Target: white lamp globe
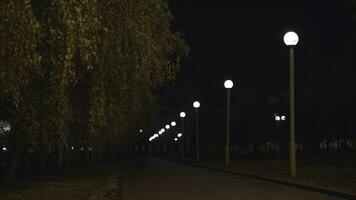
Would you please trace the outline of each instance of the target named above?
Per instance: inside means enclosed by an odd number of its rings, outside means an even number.
[[[233,86],[233,82],[230,80],[226,80],[224,83],[224,87],[227,89],[231,89]]]
[[[158,134],[160,135],[164,132],[161,131],[159,131]]]
[[[165,131],[165,129],[162,128],[161,131],[163,134]]]
[[[281,120],[280,116],[275,116],[275,121],[280,121]]]
[[[185,112],[181,112],[180,115],[181,119],[182,118],[186,117],[186,113]]]
[[[172,121],[171,124],[172,127],[176,126],[176,122],[174,121]]]
[[[165,128],[168,130],[170,127],[170,125],[166,125]]]
[[[288,46],[294,46],[298,44],[299,39],[298,35],[294,32],[287,32],[284,36],[284,43]]]
[[[178,141],[178,138],[174,138],[174,141]]]
[[[178,133],[177,136],[178,138],[182,137],[182,133]]]
[[[195,108],[199,108],[200,107],[200,103],[197,101],[196,100],[193,104],[194,109]]]
[[[155,139],[156,138],[160,136],[158,134],[154,134]]]
[[[286,116],[281,116],[281,120],[284,121],[286,120]]]

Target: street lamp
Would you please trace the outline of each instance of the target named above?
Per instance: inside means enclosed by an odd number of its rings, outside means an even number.
[[[289,53],[290,81],[290,174],[292,177],[296,177],[296,158],[295,139],[295,84],[295,77],[294,72],[295,68],[294,64],[294,49],[293,47],[297,45],[299,40],[299,39],[298,35],[294,32],[287,32],[284,36],[284,43],[291,48],[289,48]]]
[[[174,138],[174,141],[178,141],[178,138]]]
[[[178,133],[177,136],[178,138],[182,137],[182,133]]]
[[[184,112],[180,112],[180,116],[182,120],[182,125],[181,129],[183,135],[184,133],[184,120],[186,116],[186,113]],[[185,137],[183,138],[182,139],[182,160],[186,159],[185,158],[185,141],[186,137]]]
[[[162,127],[161,132],[164,133],[165,131],[164,127],[163,129]]]
[[[165,128],[166,129],[168,129],[166,130],[170,129],[170,125],[166,125]]]
[[[174,121],[172,121],[171,124],[172,127],[176,126],[176,122]]]
[[[196,100],[193,104],[194,109],[195,107],[196,113],[196,156],[198,162],[200,160],[199,143],[199,115],[198,108],[200,107],[200,103],[197,101]]]
[[[276,117],[275,115],[275,121],[279,122],[281,119],[281,117],[277,115]]]
[[[144,132],[142,131],[144,130],[140,129],[140,133]]]
[[[233,83],[231,80],[227,80],[224,82],[224,86],[227,90],[227,110],[226,127],[226,135],[225,158],[225,162],[226,166],[229,166],[230,162],[230,98],[231,88],[233,87]]]

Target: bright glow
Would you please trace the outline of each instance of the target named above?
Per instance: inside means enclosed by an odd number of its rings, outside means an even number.
[[[172,121],[171,124],[172,127],[176,126],[176,122],[174,121]]]
[[[170,127],[170,125],[166,125],[165,128],[168,130]]]
[[[4,152],[8,150],[6,149],[8,148],[4,147],[2,149]]]
[[[281,120],[280,116],[275,116],[275,119],[276,121],[280,121]]]
[[[178,141],[178,138],[174,138],[174,141]]]
[[[160,135],[163,133],[161,130],[157,133]]]
[[[284,121],[286,120],[286,116],[281,116],[281,120]]]
[[[160,136],[158,134],[154,134],[155,139],[156,138]]]
[[[194,109],[195,108],[199,108],[200,107],[200,103],[197,101],[196,100],[193,104]]]
[[[163,134],[165,131],[165,129],[162,128],[161,131]]]
[[[178,138],[182,137],[182,133],[178,133],[177,136]]]
[[[74,147],[72,145],[71,150],[74,150]]]
[[[230,80],[226,80],[224,83],[224,87],[227,89],[231,89],[233,86],[233,82]]]
[[[180,112],[180,117],[182,118],[186,117],[186,113],[184,112]]]
[[[284,36],[284,43],[288,46],[293,46],[297,45],[297,44],[299,40],[299,39],[298,35],[294,32],[287,32]]]
[[[142,133],[143,131],[141,128],[140,132]]]

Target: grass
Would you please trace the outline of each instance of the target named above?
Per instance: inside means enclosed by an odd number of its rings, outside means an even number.
[[[112,163],[108,164],[99,164],[73,169],[67,169],[55,175],[36,177],[29,181],[21,181],[13,183],[13,184],[0,187],[0,199],[3,200],[72,200],[104,199],[104,197],[108,191],[108,187],[111,192],[116,184],[115,180],[119,175],[121,164],[119,163]]]

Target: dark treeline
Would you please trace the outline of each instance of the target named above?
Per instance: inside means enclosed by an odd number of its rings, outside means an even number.
[[[1,0],[0,5],[0,118],[1,122],[0,141],[1,151],[0,180],[11,181],[26,170],[30,174],[40,174],[49,169],[56,169],[70,165],[80,158],[85,161],[94,158],[98,159],[111,158],[135,138],[140,128],[149,126],[155,116],[156,104],[153,90],[174,80],[182,59],[187,56],[188,48],[180,34],[170,31],[172,18],[167,0]]]

